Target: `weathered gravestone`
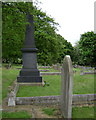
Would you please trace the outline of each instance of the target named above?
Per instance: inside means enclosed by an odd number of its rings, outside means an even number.
[[[8,97],[9,97],[8,102],[8,106],[15,106],[15,100],[16,96],[14,92],[12,90],[11,92]]]
[[[61,76],[62,82],[61,81],[62,85],[61,94],[62,92],[61,97],[61,111],[64,118],[71,118],[72,116],[72,94],[73,80],[73,75],[72,64],[71,59],[69,55],[66,55],[64,59],[64,61],[62,67]]]

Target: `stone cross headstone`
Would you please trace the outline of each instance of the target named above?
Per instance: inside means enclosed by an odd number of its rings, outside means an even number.
[[[62,81],[61,84],[62,82],[61,93],[62,93],[61,96],[61,111],[64,118],[71,118],[72,116],[72,94],[73,80],[73,75],[72,64],[71,59],[69,55],[66,55],[64,59],[62,67],[61,76]]]

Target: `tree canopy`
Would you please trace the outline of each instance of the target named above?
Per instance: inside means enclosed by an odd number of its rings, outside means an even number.
[[[92,32],[87,32],[81,35],[80,40],[79,40],[77,45],[75,47],[75,54],[76,52],[75,57],[77,53],[78,56],[77,63],[83,65],[91,66],[95,66],[96,64],[96,59],[95,61],[96,55],[96,34],[95,33],[91,31]]]
[[[38,7],[32,5],[32,3],[28,2],[17,2],[19,3],[13,2],[14,3],[10,2],[10,3],[5,2],[3,3],[2,4],[2,18],[3,22],[2,31],[2,39],[3,57],[3,61],[8,62],[17,62],[20,57],[21,60],[22,56],[21,49],[23,47],[23,43],[25,39],[25,36],[26,24],[28,24],[27,20],[26,22],[26,13],[29,12],[34,16],[34,22],[35,30],[34,34],[35,38],[36,46],[38,49],[38,53],[37,55],[38,59],[38,63],[43,64],[54,64],[58,62],[61,62],[65,55],[67,54],[73,56],[72,54],[73,48],[71,44],[60,35],[56,33],[57,29],[57,27],[59,24],[55,22],[53,18],[49,16],[44,12],[40,9],[38,9]]]

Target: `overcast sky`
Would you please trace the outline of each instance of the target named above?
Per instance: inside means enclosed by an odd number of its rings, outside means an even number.
[[[47,13],[47,15],[51,15],[51,17],[53,17],[56,22],[58,22],[61,27],[59,29],[59,34],[60,34],[67,40],[72,43],[73,46],[80,38],[80,34],[81,34],[85,33],[83,32],[94,31],[94,3],[96,0],[38,0],[42,2],[42,4],[40,4],[40,8],[41,7],[43,11]]]

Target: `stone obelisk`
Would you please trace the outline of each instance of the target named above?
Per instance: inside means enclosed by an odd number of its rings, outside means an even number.
[[[25,40],[24,48],[22,48],[23,58],[22,57],[23,62],[23,66],[20,72],[18,77],[17,78],[17,82],[22,83],[22,82],[25,83],[25,82],[28,83],[33,83],[33,82],[35,83],[40,82],[41,84],[42,80],[42,76],[41,78],[40,73],[38,69],[37,68],[37,50],[38,50],[35,45],[34,34],[34,28],[33,15],[30,15],[28,12],[27,15],[27,21],[30,23],[26,25],[26,29]]]

